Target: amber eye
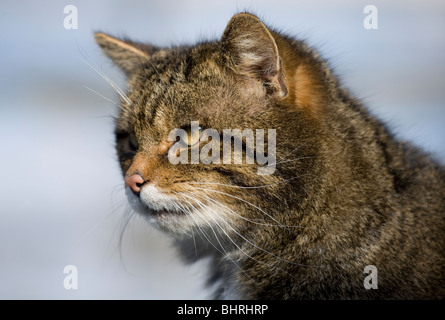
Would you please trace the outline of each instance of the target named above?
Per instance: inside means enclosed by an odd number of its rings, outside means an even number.
[[[187,131],[188,135],[188,145],[191,146],[195,145],[195,144],[199,143],[202,134],[202,130],[203,131],[201,126],[200,125],[197,129],[199,130],[191,130]]]
[[[129,145],[132,150],[135,151],[139,148],[139,144],[137,140],[137,139],[134,134],[130,134],[129,137]]]
[[[187,143],[187,147],[191,147],[199,143],[200,139],[202,135],[203,130],[201,126],[191,126],[185,126],[181,128],[181,129],[185,131],[187,135],[187,139],[186,141],[183,136],[183,138],[185,141],[183,142]]]

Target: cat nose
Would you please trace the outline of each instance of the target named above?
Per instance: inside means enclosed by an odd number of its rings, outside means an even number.
[[[125,181],[126,185],[136,194],[139,194],[141,190],[142,185],[146,182],[145,181],[142,176],[138,173],[136,173],[129,176],[127,174],[125,177]]]

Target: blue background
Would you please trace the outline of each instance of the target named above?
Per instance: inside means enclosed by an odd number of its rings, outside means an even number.
[[[194,266],[185,266],[180,263],[168,237],[159,233],[138,217],[128,220],[123,183],[114,153],[111,116],[117,111],[113,104],[87,90],[86,86],[117,102],[117,94],[88,64],[100,69],[124,89],[125,78],[102,54],[94,42],[93,31],[99,30],[159,45],[190,43],[203,39],[219,37],[232,14],[247,9],[264,18],[265,22],[297,37],[305,39],[325,57],[346,86],[367,105],[371,112],[389,124],[400,138],[412,140],[441,159],[445,160],[445,1],[365,1],[355,0],[327,1],[203,1],[62,1],[3,1],[0,10],[0,298],[113,299],[117,298],[168,299],[195,299],[208,297],[208,291],[202,289],[206,260]],[[365,30],[363,26],[363,9],[368,3],[378,7],[378,30]],[[79,290],[64,290],[64,265],[78,266]],[[63,8],[71,3],[78,8],[78,30],[65,30]],[[121,246],[119,239],[124,229]]]

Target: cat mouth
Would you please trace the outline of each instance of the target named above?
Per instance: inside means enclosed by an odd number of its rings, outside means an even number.
[[[167,204],[162,201],[158,202],[150,202],[148,203],[142,199],[139,199],[141,208],[143,208],[142,213],[152,218],[157,219],[162,219],[171,218],[179,216],[183,216],[185,213],[181,211],[176,208],[172,208],[172,203]]]
[[[139,204],[138,207],[141,209],[142,213],[156,219],[160,219],[175,216],[184,215],[184,212],[179,209],[180,208],[177,197],[167,194],[154,185],[147,185],[142,188],[140,193],[136,200]]]
[[[180,211],[180,206],[176,197],[168,195],[160,191],[157,187],[153,186],[147,186],[141,189],[141,193],[137,196],[131,192],[128,188],[126,189],[128,198],[132,204],[134,209],[138,212],[142,214],[156,219],[160,219],[170,217],[184,215],[184,212]]]
[[[190,231],[197,226],[201,229],[206,230],[214,224],[220,228],[228,223],[224,219],[225,216],[218,207],[199,201],[199,204],[194,205],[189,201],[192,201],[191,197],[182,198],[178,195],[167,193],[155,185],[147,185],[142,188],[138,197],[127,188],[127,193],[131,204],[136,212],[144,217],[154,226],[161,230],[173,235],[177,235],[181,237],[190,235]]]
[[[161,219],[164,218],[172,216],[177,216],[185,214],[183,212],[164,210],[165,209],[157,210],[152,209],[148,207],[147,208],[148,214],[152,217]]]

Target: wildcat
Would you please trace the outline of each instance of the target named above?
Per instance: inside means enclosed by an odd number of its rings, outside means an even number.
[[[211,261],[210,282],[216,285],[215,298],[267,299],[436,299],[445,297],[445,172],[443,166],[409,143],[396,140],[386,127],[368,112],[366,108],[343,88],[324,60],[303,42],[268,28],[258,17],[249,13],[239,13],[232,17],[219,41],[209,41],[190,46],[164,48],[115,38],[100,32],[94,36],[105,54],[128,76],[128,92],[119,92],[122,98],[115,131],[117,153],[127,187],[128,199],[133,208],[155,225],[173,236],[184,258],[190,262],[206,257]],[[276,129],[276,167],[273,174],[261,175],[256,172],[260,164],[225,164],[221,163],[173,164],[168,160],[168,152],[175,142],[167,138],[172,129],[181,128],[189,135],[186,150],[201,142],[190,130],[191,121],[199,121],[200,129],[211,128],[221,133],[224,128]],[[370,264],[378,270],[377,289],[366,289],[364,268]]]

